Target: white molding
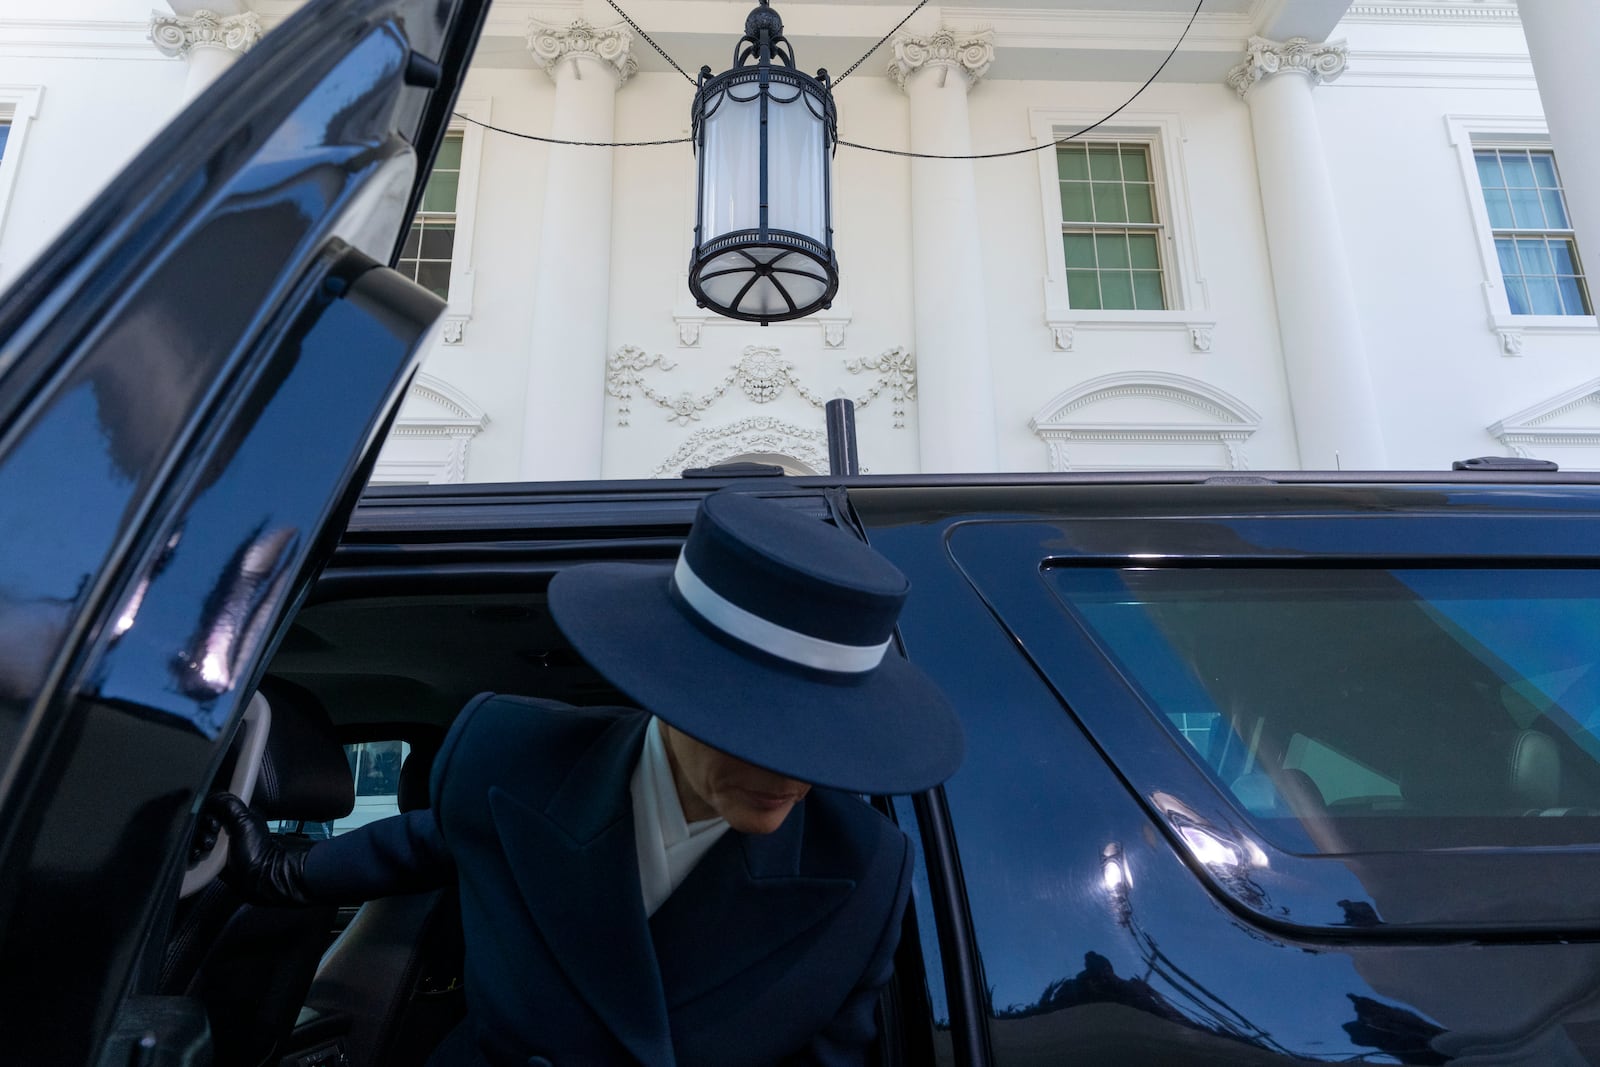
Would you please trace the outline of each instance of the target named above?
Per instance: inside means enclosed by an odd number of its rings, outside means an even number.
[[[0,118],[9,121],[10,127],[3,158],[0,158],[0,236],[4,233],[7,212],[31,123],[38,117],[44,90],[42,85],[0,85]]]
[[[1347,11],[1342,22],[1359,22],[1458,25],[1464,23],[1474,24],[1505,25],[1520,22],[1514,0],[1469,0],[1469,2],[1443,3],[1435,1],[1424,3],[1354,3]]]
[[[754,323],[724,317],[695,306],[688,285],[687,274],[680,274],[672,315],[678,348],[701,348],[705,329],[741,328],[750,329]],[[827,349],[842,349],[846,347],[849,327],[853,319],[853,312],[847,300],[836,296],[831,307],[801,318],[775,322],[757,328],[763,331],[806,329],[819,330],[823,347]],[[692,220],[687,231],[693,234]],[[690,219],[695,217],[691,207]]]
[[[1139,142],[1150,146],[1158,214],[1163,226],[1163,255],[1169,311],[1108,311],[1071,309],[1067,290],[1058,171],[1055,151],[1037,151],[1047,274],[1044,280],[1044,320],[1056,351],[1073,351],[1077,329],[1189,330],[1192,351],[1210,351],[1216,321],[1208,308],[1182,146],[1187,140],[1181,116],[1176,113],[1130,110],[1120,115],[1114,125],[1102,126],[1080,140],[1089,143],[1110,141]],[[1103,117],[1103,112],[1076,109],[1034,108],[1028,112],[1035,143],[1042,145],[1078,131]]]
[[[1512,357],[1524,355],[1527,335],[1600,336],[1600,323],[1595,316],[1512,315],[1494,245],[1493,230],[1481,188],[1474,153],[1475,147],[1510,146],[1550,147],[1547,121],[1541,116],[1496,116],[1451,114],[1444,116],[1448,141],[1455,149],[1473,224],[1480,258],[1481,288],[1485,301],[1487,329],[1495,335],[1500,354]],[[1594,268],[1588,264],[1600,259],[1600,251],[1589,252],[1586,263],[1592,300],[1594,291]]]
[[[17,58],[82,59],[104,60],[109,59],[167,62],[168,58],[151,48],[149,36],[150,20],[97,20],[93,19],[49,20],[0,18],[0,57]]]
[[[1217,466],[1193,465],[1183,469],[1249,469],[1243,446],[1261,426],[1260,416],[1248,405],[1224,391],[1194,378],[1159,372],[1128,372],[1098,377],[1078,384],[1053,398],[1029,420],[1029,428],[1045,443],[1051,472],[1073,471],[1071,449],[1074,442],[1116,442],[1126,444],[1209,444],[1217,447]],[[1145,421],[1108,423],[1083,418],[1082,412],[1098,403],[1127,397],[1146,397],[1198,411],[1207,419],[1202,422]],[[1143,468],[1136,464],[1119,464],[1115,468],[1095,467],[1099,469],[1137,470]],[[1164,462],[1151,465],[1170,468],[1172,464]]]
[[[452,117],[447,130],[462,133],[461,165],[457,193],[455,242],[452,250],[448,304],[442,320],[440,337],[443,344],[453,346],[463,344],[466,324],[473,318],[475,281],[474,252],[477,211],[485,130],[478,123],[492,122],[492,101],[488,98],[458,99],[453,110],[466,119]]]
[[[1549,425],[1554,421],[1581,408],[1600,406],[1600,378],[1595,378],[1487,426],[1487,431],[1514,455],[1533,458],[1548,458],[1536,453],[1540,447],[1586,447],[1600,450],[1600,425],[1586,426]]]
[[[653,477],[678,477],[684,469],[707,467],[739,458],[759,458],[785,466],[792,473],[826,474],[829,470],[826,435],[823,430],[807,429],[771,416],[751,416],[723,425],[696,430],[678,448],[655,467],[652,473]],[[805,469],[792,469],[797,464]]]
[[[374,469],[371,484],[440,484],[465,482],[470,443],[490,422],[487,412],[463,391],[440,378],[419,371],[408,390],[405,402],[421,400],[445,411],[444,415],[406,415],[404,409],[396,419]],[[392,455],[393,446],[414,439],[436,439],[441,446],[432,457],[418,458]]]

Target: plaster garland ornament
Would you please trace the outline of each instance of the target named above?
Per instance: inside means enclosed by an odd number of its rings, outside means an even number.
[[[618,400],[618,426],[629,426],[632,402],[636,393],[668,412],[668,420],[682,426],[699,419],[701,413],[723,398],[732,389],[737,388],[751,403],[769,404],[790,389],[815,408],[823,408],[828,400],[801,382],[793,364],[783,359],[779,347],[750,345],[728,375],[711,390],[698,396],[686,391],[671,396],[648,385],[646,372],[654,368],[668,373],[678,365],[661,354],[650,354],[634,346],[623,346],[608,359],[606,392]],[[906,401],[916,397],[916,370],[913,355],[902,347],[893,347],[874,357],[846,359],[845,368],[852,374],[877,372],[866,392],[852,400],[857,409],[864,409],[886,391],[891,396],[894,428],[904,428]]]
[[[1515,329],[1499,329],[1498,333],[1501,344],[1502,354],[1506,356],[1523,356],[1525,345],[1525,336],[1523,331]]]
[[[1284,43],[1253,35],[1248,42],[1245,60],[1230,71],[1226,79],[1242,99],[1259,82],[1273,75],[1291,72],[1309,76],[1313,85],[1334,80],[1345,71],[1348,59],[1348,48],[1344,42],[1314,43],[1303,37],[1295,37]]]
[[[190,16],[169,15],[153,11],[148,36],[158,50],[169,57],[184,57],[195,48],[216,48],[243,54],[254,46],[263,35],[259,17],[254,11],[226,16],[203,8]]]
[[[575,62],[581,57],[589,57],[610,68],[617,76],[619,85],[626,82],[637,70],[637,63],[631,53],[633,34],[622,24],[599,28],[581,18],[566,26],[549,25],[531,19],[527,35],[527,46],[536,64],[554,79],[556,71],[562,61],[570,59]]]
[[[962,31],[942,26],[928,36],[901,35],[893,41],[893,56],[888,67],[888,75],[899,88],[905,89],[909,77],[917,71],[926,68],[956,69],[965,74],[969,88],[976,85],[986,73],[995,58],[993,30]]]

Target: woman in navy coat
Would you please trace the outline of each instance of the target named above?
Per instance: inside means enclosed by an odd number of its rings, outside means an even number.
[[[908,841],[858,795],[915,792],[937,785],[958,766],[963,746],[955,716],[930,680],[888,649],[908,583],[890,563],[848,534],[745,493],[724,491],[706,498],[676,566],[594,564],[562,573],[549,588],[551,613],[576,649],[643,709],[575,708],[557,702],[483,694],[459,714],[433,766],[432,808],[377,822],[299,853],[278,847],[236,797],[214,797],[213,807],[231,831],[228,879],[263,902],[353,901],[460,881],[468,1019],[433,1056],[436,1064],[736,1067],[861,1064],[875,1035],[874,1004],[889,977],[911,876]]]

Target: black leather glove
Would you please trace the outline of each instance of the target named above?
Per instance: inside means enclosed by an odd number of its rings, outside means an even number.
[[[223,882],[253,903],[275,905],[303,905],[315,902],[305,886],[304,869],[308,849],[288,847],[269,832],[264,819],[245,804],[238,796],[224,791],[209,796],[202,807],[202,816],[214,819],[228,834],[228,859],[221,876]]]

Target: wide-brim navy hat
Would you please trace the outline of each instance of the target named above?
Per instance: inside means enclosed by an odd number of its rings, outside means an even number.
[[[910,585],[896,567],[853,535],[776,503],[731,489],[705,498],[676,564],[589,564],[561,572],[550,584],[549,603],[554,620],[579,653],[608,680],[647,710],[693,738],[742,760],[814,785],[875,794],[910,794],[938,785],[957,769],[965,748],[957,715],[935,683],[892,648],[892,632]]]

